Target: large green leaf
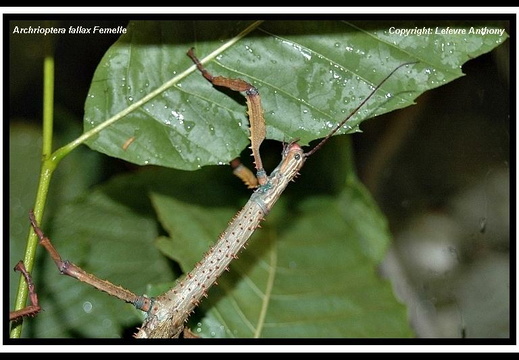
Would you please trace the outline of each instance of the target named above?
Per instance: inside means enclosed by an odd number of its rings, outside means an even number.
[[[294,21],[137,21],[129,23],[128,30],[106,53],[96,71],[85,107],[84,128],[88,131],[102,124],[105,128],[89,139],[88,144],[95,150],[139,164],[153,164],[190,170],[206,165],[226,163],[238,155],[248,144],[248,121],[242,96],[216,90],[197,72],[185,52],[194,45],[198,55],[213,74],[247,80],[260,90],[267,124],[267,138],[284,141],[298,138],[304,144],[324,136],[365,98],[384,77],[402,63],[413,61],[419,62],[400,70],[391,77],[361,111],[354,115],[342,132],[356,132],[361,120],[409,105],[423,92],[444,84],[462,75],[461,66],[467,60],[489,51],[505,40],[508,35],[476,34],[453,35],[437,34],[435,28],[479,28],[486,24],[470,22],[459,23],[435,21],[432,34],[397,35],[391,29],[412,29],[427,26],[424,22]]]
[[[298,208],[290,210],[279,203],[262,228],[252,237],[249,245],[231,265],[230,271],[218,279],[218,286],[212,288],[207,299],[202,302],[204,313],[200,315],[193,330],[202,337],[258,337],[277,338],[310,337],[407,337],[412,335],[408,323],[405,307],[394,298],[390,285],[379,277],[376,270],[389,242],[389,236],[384,219],[358,182],[353,182],[336,197],[311,197],[302,202]],[[217,238],[225,221],[230,219],[235,211],[231,208],[206,208],[154,193],[152,199],[161,221],[172,237],[160,237],[156,243],[163,252],[180,263],[184,271],[190,271]]]

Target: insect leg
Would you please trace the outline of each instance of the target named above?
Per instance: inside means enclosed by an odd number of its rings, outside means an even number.
[[[26,282],[28,286],[29,296],[32,305],[27,306],[23,309],[10,312],[9,321],[15,320],[25,316],[35,316],[41,310],[38,299],[34,284],[31,276],[24,266],[23,261],[19,261],[16,265],[14,269],[16,271],[20,271],[24,277]]]
[[[192,47],[187,54],[190,57],[204,77],[214,85],[228,88],[234,91],[245,92],[247,103],[250,127],[250,137],[252,154],[257,172],[258,181],[260,185],[267,183],[267,176],[263,168],[261,157],[259,151],[260,146],[266,135],[266,130],[265,121],[263,115],[263,111],[258,90],[252,85],[244,80],[228,78],[220,76],[213,76],[205,69],[194,53],[194,49]]]
[[[147,297],[139,296],[128,290],[119,286],[113,284],[106,280],[103,280],[85,271],[68,260],[63,260],[50,240],[43,232],[39,226],[32,211],[29,214],[31,224],[40,241],[40,245],[44,247],[50,255],[61,274],[70,276],[82,282],[89,284],[95,288],[126,302],[131,303],[138,309],[144,311],[149,311],[153,301]]]

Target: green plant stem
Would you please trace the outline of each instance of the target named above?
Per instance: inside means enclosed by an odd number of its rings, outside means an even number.
[[[43,161],[39,181],[34,209],[34,213],[37,220],[41,222],[42,217],[52,175],[60,159],[51,156],[52,146],[53,113],[54,91],[54,59],[52,53],[51,44],[46,44],[45,49],[46,54],[43,67],[44,75],[43,104],[43,131],[42,154]],[[35,257],[38,244],[38,238],[34,232],[30,231],[28,237],[23,261],[28,272],[32,271],[35,261]],[[19,310],[25,307],[28,295],[28,286],[23,277],[21,275],[15,304],[15,310]],[[21,335],[23,321],[14,323],[10,334],[11,338],[19,338]]]
[[[42,151],[43,159],[49,159],[52,149],[53,128],[54,100],[54,60],[53,56],[46,56],[44,60],[44,86],[43,109],[43,138]],[[49,53],[50,49],[45,52]]]

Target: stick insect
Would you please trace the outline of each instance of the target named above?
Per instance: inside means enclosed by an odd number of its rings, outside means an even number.
[[[245,246],[251,236],[275,204],[289,183],[297,177],[306,160],[323,146],[380,88],[397,70],[414,62],[401,64],[388,74],[360,104],[311,150],[305,153],[296,140],[283,145],[281,162],[268,176],[264,170],[259,152],[259,148],[265,137],[265,123],[259,93],[255,87],[243,80],[211,75],[196,57],[192,48],[187,53],[203,76],[215,86],[224,87],[240,92],[244,92],[247,102],[250,127],[251,149],[256,169],[256,178],[234,162],[235,171],[249,187],[256,188],[247,203],[233,218],[226,229],[220,235],[215,245],[210,248],[192,270],[174,287],[158,297],[152,298],[136,295],[127,290],[85,272],[75,265],[67,261],[63,261],[56,250],[42,231],[31,213],[31,223],[40,240],[40,244],[45,247],[53,259],[61,273],[74,277],[131,304],[148,314],[135,336],[137,338],[164,338],[189,337],[190,333],[184,326],[190,315],[224,271],[228,270],[231,262]]]

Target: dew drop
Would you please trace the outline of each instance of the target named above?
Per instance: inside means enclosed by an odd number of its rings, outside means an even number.
[[[93,307],[92,303],[88,301],[85,301],[83,304],[83,309],[85,312],[86,313],[90,313],[92,311]]]
[[[339,74],[332,70],[330,70],[330,72],[332,75],[333,79],[339,79],[342,77]]]
[[[190,131],[194,128],[195,124],[194,122],[190,121],[184,121],[184,117],[182,116],[179,120],[180,124],[183,124],[186,131]]]
[[[181,124],[183,124],[184,120],[184,115],[180,112],[178,112],[174,110],[172,110],[171,113],[179,122]]]
[[[352,130],[352,129],[351,125],[347,124],[345,124],[341,127],[344,129],[350,131],[348,130]]]

